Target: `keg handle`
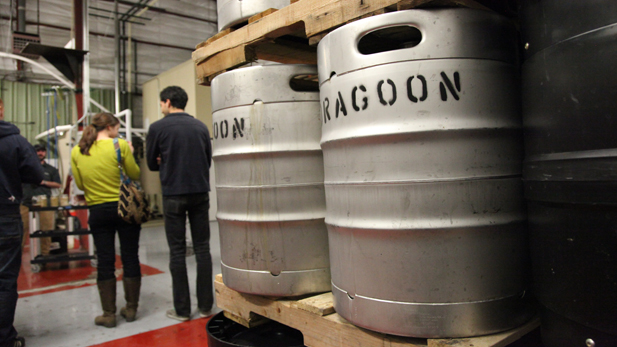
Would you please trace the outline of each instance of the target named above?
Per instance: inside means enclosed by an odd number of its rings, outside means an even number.
[[[434,52],[429,47],[445,44],[443,33],[428,33],[434,29],[439,30],[442,20],[440,15],[434,11],[420,10],[408,10],[380,15],[356,21],[334,31],[324,38],[336,46],[327,51],[322,53],[320,70],[329,72],[327,76],[323,73],[319,74],[322,82],[336,75],[339,69],[346,71],[347,66],[356,68],[377,65],[386,62],[395,62],[413,59],[423,59],[431,56]],[[335,63],[329,62],[334,52],[345,55],[345,59]]]
[[[382,55],[396,55],[402,50],[406,51],[433,43],[438,46],[447,42],[439,42],[457,31],[449,28],[444,29],[443,21],[448,19],[439,14],[440,11],[414,10],[407,10],[394,13],[375,16],[353,23],[355,27],[355,40],[344,40],[353,47],[354,52],[361,56]],[[360,25],[364,21],[371,26]]]
[[[419,29],[417,24],[405,23],[407,24],[395,24],[384,26],[364,32],[359,35],[355,45],[356,52],[362,55],[370,55],[409,49],[416,47],[424,40],[424,33]]]
[[[306,92],[310,93],[319,92],[319,84],[317,80],[317,74],[315,73],[300,74],[296,73],[296,74],[289,76],[289,86],[293,91],[301,93],[306,93]]]

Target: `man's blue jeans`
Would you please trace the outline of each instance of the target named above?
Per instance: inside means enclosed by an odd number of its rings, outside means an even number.
[[[18,297],[17,288],[17,280],[21,265],[21,260],[22,252],[21,248],[22,240],[22,223],[20,214],[13,216],[4,215],[0,216],[0,346],[4,346],[15,340],[17,333],[13,326],[16,306]]]
[[[197,289],[198,309],[202,312],[207,312],[212,308],[213,302],[212,263],[209,244],[210,234],[208,213],[209,207],[209,198],[208,193],[170,196],[163,196],[163,203],[166,235],[170,251],[170,270],[172,277],[172,282],[174,305],[177,315],[190,318],[191,312],[191,304],[186,262],[186,218],[189,218],[192,239],[197,266]]]

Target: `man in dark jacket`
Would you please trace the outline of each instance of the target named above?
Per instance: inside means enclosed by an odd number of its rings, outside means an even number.
[[[61,188],[61,180],[58,169],[49,164],[45,161],[47,152],[46,147],[37,143],[34,147],[43,169],[45,177],[43,181],[37,184],[26,184],[22,185],[23,191],[23,196],[20,208],[24,233],[22,247],[25,245],[26,235],[29,231],[29,210],[32,205],[32,197],[39,196],[43,195],[47,197],[47,203],[52,206],[50,201],[52,193],[52,189],[57,189]],[[55,229],[56,211],[41,211],[39,214],[40,229],[46,231]],[[51,237],[43,237],[39,238],[40,252],[40,256],[48,256],[50,253]]]
[[[197,296],[199,313],[201,317],[209,316],[213,303],[212,276],[212,263],[209,244],[210,234],[208,213],[209,205],[209,172],[212,155],[212,150],[209,132],[206,125],[183,111],[189,98],[183,88],[172,86],[164,89],[160,94],[161,111],[166,116],[150,126],[146,141],[146,154],[148,166],[152,171],[160,171],[166,235],[170,251],[170,270],[172,278],[174,309],[167,311],[167,317],[185,322],[191,318],[190,294],[186,266],[186,216],[188,215],[197,267]]]
[[[0,346],[22,347],[25,343],[24,339],[18,336],[13,324],[18,296],[17,289],[17,279],[19,274],[21,263],[22,225],[20,213],[20,204],[22,197],[22,183],[39,184],[44,178],[43,170],[34,149],[20,133],[17,127],[4,121],[4,105],[0,98]]]

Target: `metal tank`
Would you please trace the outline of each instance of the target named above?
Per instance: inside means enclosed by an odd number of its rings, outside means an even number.
[[[528,202],[531,249],[535,293],[542,307],[542,340],[547,347],[601,346],[617,346],[617,225],[617,102],[617,67],[614,61],[617,54],[617,3],[609,0],[580,1],[566,0],[524,1],[520,17],[524,44],[527,48],[523,65],[523,115],[525,134],[525,153],[524,174],[526,198]]]
[[[217,0],[217,14],[218,30],[220,31],[232,26],[248,20],[252,16],[258,14],[271,8],[280,9],[290,4],[290,0]]]
[[[274,65],[243,68],[219,75],[211,83],[213,111],[213,158],[216,170],[216,181],[223,281],[229,287],[240,292],[272,296],[292,296],[330,290],[330,278],[327,231],[325,224],[325,197],[323,181],[323,158],[319,143],[321,132],[317,84],[309,91],[304,91],[308,82],[300,77],[316,76],[316,67],[307,65]]]
[[[336,311],[347,320],[361,327],[389,334],[431,338],[472,336],[494,333],[518,326],[530,318],[532,311],[525,298],[528,257],[526,222],[521,176],[522,150],[519,87],[515,31],[507,19],[491,12],[465,9],[399,11],[357,21],[331,32],[318,45],[318,55],[326,197],[333,293]]]

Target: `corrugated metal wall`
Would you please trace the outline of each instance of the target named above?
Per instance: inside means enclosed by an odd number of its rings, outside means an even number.
[[[10,122],[19,127],[21,134],[34,144],[37,135],[57,125],[71,124],[71,115],[75,110],[75,101],[72,93],[59,89],[55,95],[47,96],[43,95],[53,93],[52,85],[34,84],[0,80],[0,97],[4,101],[5,121]],[[91,98],[110,110],[114,110],[114,90],[92,89]],[[92,107],[92,112],[99,112],[98,108]]]

